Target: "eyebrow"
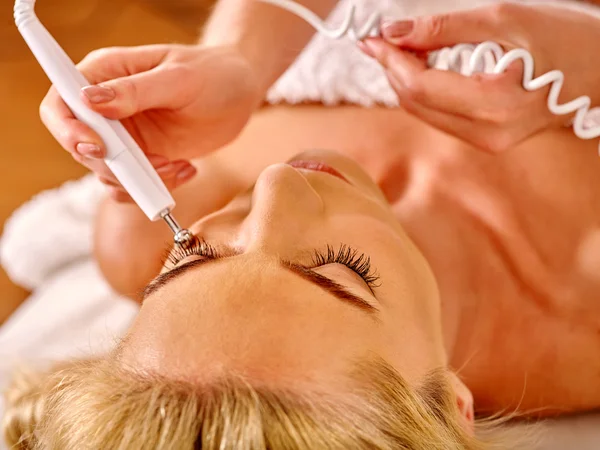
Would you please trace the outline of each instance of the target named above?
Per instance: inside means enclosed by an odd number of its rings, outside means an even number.
[[[349,291],[346,287],[327,277],[301,265],[284,260],[280,260],[281,267],[295,274],[303,279],[324,290],[334,296],[338,299],[369,313],[374,314],[378,312],[377,308],[363,298]],[[203,266],[224,258],[206,258],[195,260],[185,263],[159,275],[144,288],[141,293],[142,302],[152,294],[156,292],[174,280],[182,276],[186,273],[198,267]]]

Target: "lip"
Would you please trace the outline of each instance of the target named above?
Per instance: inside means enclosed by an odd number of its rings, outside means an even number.
[[[351,184],[349,180],[337,170],[330,166],[321,162],[312,160],[298,160],[289,162],[287,164],[295,168],[325,173],[336,177],[344,181],[349,184]]]

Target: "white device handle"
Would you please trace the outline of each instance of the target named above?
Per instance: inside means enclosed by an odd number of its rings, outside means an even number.
[[[62,98],[77,118],[98,133],[103,140],[107,150],[105,161],[111,171],[150,220],[154,221],[160,219],[174,208],[175,203],[171,195],[142,150],[120,122],[107,119],[87,107],[80,98],[80,89],[90,84],[78,70],[72,61],[41,23],[34,12],[35,0],[17,0],[14,7],[15,19],[19,31],[50,80],[54,85]]]

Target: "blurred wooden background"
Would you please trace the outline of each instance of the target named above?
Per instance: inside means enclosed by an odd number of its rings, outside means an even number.
[[[40,191],[57,186],[69,179],[80,177],[85,172],[53,139],[42,124],[38,115],[39,104],[49,87],[49,82],[24,43],[14,24],[12,16],[13,0],[3,0],[0,9],[0,229],[13,210]],[[38,0],[36,8],[38,16],[75,62],[79,61],[93,49],[116,45],[136,45],[167,42],[192,43],[197,37],[200,27],[210,8],[211,0]],[[4,271],[0,268],[0,325],[28,294],[10,282]],[[43,223],[38,232],[43,233]]]

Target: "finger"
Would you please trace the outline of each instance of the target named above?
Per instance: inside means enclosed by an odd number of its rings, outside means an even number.
[[[400,49],[380,39],[368,39],[365,43],[381,64],[401,82],[402,89],[396,91],[401,100],[420,104],[428,108],[478,121],[501,125],[506,125],[519,119],[519,114],[540,111],[536,105],[540,96],[526,93],[522,86],[522,65],[516,63],[510,66],[505,73],[497,74],[475,74],[469,77],[450,71],[428,69],[425,61],[409,52]]]
[[[490,93],[478,79],[470,78],[453,72],[428,69],[423,60],[380,39],[369,39],[364,42],[378,61],[382,64],[388,73],[393,74],[403,88],[396,90],[401,100],[419,103],[427,107],[449,113],[462,115],[466,117],[476,118],[480,112],[482,105],[488,104]]]
[[[82,89],[81,98],[86,104],[99,113],[110,119],[120,120],[150,109],[157,109],[161,108],[176,109],[186,104],[190,99],[189,85],[191,81],[189,71],[180,65],[166,65],[140,73],[107,81],[97,85],[87,86]]]
[[[522,69],[517,65],[511,65],[506,72],[495,74],[478,73],[468,76],[453,72],[433,69],[426,70],[410,84],[412,98],[425,106],[449,113],[457,114],[483,122],[507,124],[519,115],[514,110],[518,108],[519,112],[530,111],[532,103],[538,96],[527,98],[530,94],[525,91],[522,85]]]
[[[110,198],[117,202],[122,203],[134,203],[134,202],[130,195],[122,188],[109,186],[107,189],[108,194]]]
[[[113,47],[105,48],[93,51],[86,56],[77,66],[91,84],[95,84],[110,80],[143,72],[150,70],[158,66],[167,57],[170,47],[167,45],[143,45],[145,46],[122,47]]]
[[[180,163],[175,165],[177,169],[167,174],[162,174],[162,178],[167,190],[172,191],[191,180],[195,176],[197,172],[194,166],[187,164],[182,164]],[[119,202],[134,202],[128,193],[120,185],[114,186],[107,184],[111,198]]]
[[[173,190],[191,180],[196,175],[197,171],[195,167],[186,161],[177,161],[167,166],[157,169],[157,171],[168,190]]]
[[[149,160],[165,184],[170,183],[174,178],[175,180],[182,171],[188,170],[189,166],[193,168],[189,162],[181,160],[171,163],[168,159],[161,155],[148,155]],[[80,162],[95,172],[101,182],[109,186],[122,187],[121,183],[114,175],[102,160],[95,160],[88,158],[80,158]]]
[[[497,74],[478,72],[472,74],[471,77],[477,80],[481,80],[485,82],[501,82],[508,86],[510,85],[515,86],[523,87],[523,81],[524,65],[521,60],[515,60],[508,66],[504,72]]]
[[[187,182],[196,175],[196,171],[195,167],[185,161],[179,161],[160,167],[157,171],[168,190],[172,190]],[[100,182],[110,188],[111,197],[118,201],[133,201],[127,192],[113,174],[108,170],[102,171],[97,175]]]
[[[403,108],[416,117],[438,129],[446,133],[464,140],[472,142],[464,137],[474,137],[473,131],[477,127],[475,123],[465,118],[436,110],[422,105],[409,99],[404,99],[400,98],[400,103]],[[386,74],[391,85],[395,91],[402,91],[404,88],[401,81],[396,78],[394,74],[387,71]]]
[[[172,64],[160,67],[167,57],[172,46],[162,45],[150,45],[134,47],[117,47],[101,49],[90,53],[77,67],[87,78],[91,85],[82,89],[81,99],[91,108],[110,119],[122,119],[144,110],[166,106],[174,108],[188,100],[184,94],[185,81],[183,77],[186,72],[182,67]],[[170,86],[168,96],[161,86]]]
[[[170,163],[157,168],[156,171],[157,173],[165,182],[175,177],[181,171],[192,165],[188,161],[178,160]]]
[[[451,13],[418,17],[411,21],[390,22],[382,25],[382,34],[384,38],[395,45],[422,50],[432,50],[464,43],[470,43],[481,42],[489,40],[500,41],[506,36],[510,34],[511,25],[515,23],[515,16],[520,13],[522,6],[508,3],[503,3],[496,5]]]
[[[175,177],[171,189],[174,189],[186,183],[195,177],[197,173],[197,169],[191,165],[179,171]]]
[[[169,46],[159,45],[126,48],[115,48],[103,49],[92,52],[78,65],[78,69],[87,77],[90,82],[95,83],[151,69],[160,63],[167,56]],[[78,143],[83,143],[99,147],[101,153],[96,152],[93,157],[103,157],[105,148],[101,138],[89,127],[76,119],[69,108],[60,97],[56,89],[52,87],[40,105],[40,115],[43,122],[57,141],[68,151],[73,153]]]
[[[473,145],[479,149],[492,154],[504,152],[525,138],[527,134],[523,129],[517,130],[507,127],[499,127],[492,124],[477,121],[467,118],[433,109],[407,99],[401,102],[401,106],[411,114],[439,130]],[[398,91],[403,89],[401,81],[395,78],[393,73],[386,73],[393,88]]]
[[[170,160],[166,157],[162,155],[156,154],[146,154],[147,157],[152,166],[156,169],[164,166],[170,163]]]
[[[490,125],[470,122],[466,119],[425,107],[417,103],[405,102],[401,105],[411,114],[439,130],[470,144],[479,149],[491,154],[497,154],[506,151],[519,141],[513,140],[510,134]]]
[[[89,127],[75,118],[72,112],[60,97],[56,89],[52,87],[43,100],[40,106],[40,118],[53,136],[65,150],[71,153],[75,153],[78,144],[86,144],[86,149],[81,149],[85,152],[96,157],[104,157],[106,150],[103,142],[98,134]]]
[[[91,158],[80,154],[77,151],[72,154],[73,159],[80,164],[86,167],[94,173],[99,177],[110,180],[118,184],[118,182],[113,174],[102,159]]]
[[[120,188],[120,189],[124,190],[124,189],[119,182],[118,182],[116,178],[112,177],[113,178],[109,178],[102,176],[97,176],[98,180],[103,184],[110,187]]]
[[[74,159],[79,163],[84,165],[97,173],[110,173],[112,177],[112,173],[107,167],[103,159],[87,152],[85,144],[81,145],[78,145],[76,151],[73,155]],[[146,156],[151,165],[156,169],[161,168],[171,163],[168,158],[162,155],[154,154],[148,154]],[[181,160],[181,163],[189,163],[186,161]]]

